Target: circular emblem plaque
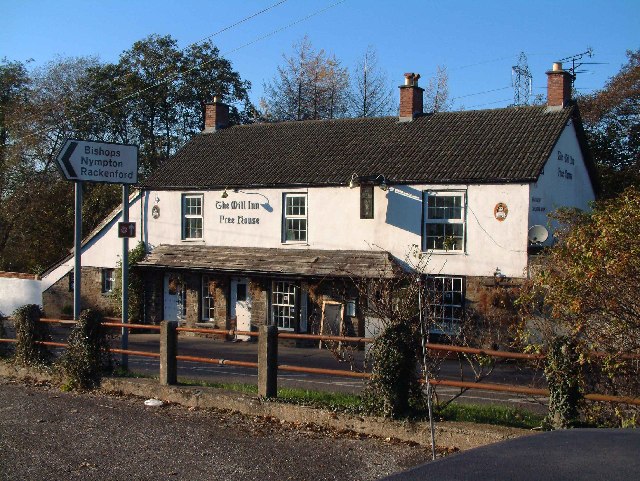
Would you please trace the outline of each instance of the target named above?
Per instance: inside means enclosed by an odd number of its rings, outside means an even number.
[[[506,218],[508,214],[508,208],[506,204],[501,202],[500,202],[495,206],[494,211],[494,217],[499,221],[504,221]]]

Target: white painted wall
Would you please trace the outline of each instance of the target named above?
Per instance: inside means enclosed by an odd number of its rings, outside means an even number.
[[[148,240],[151,245],[191,243],[213,245],[278,248],[283,247],[346,250],[384,249],[390,252],[400,260],[404,259],[413,244],[420,246],[422,241],[422,197],[425,190],[453,189],[465,191],[467,196],[467,252],[443,253],[433,254],[429,266],[429,271],[447,274],[474,275],[492,275],[497,266],[507,276],[521,277],[526,265],[526,235],[528,223],[528,184],[511,184],[507,185],[437,185],[391,186],[387,192],[374,188],[375,219],[360,219],[360,188],[336,187],[293,189],[270,189],[231,191],[226,199],[221,199],[221,191],[191,192],[203,194],[203,240],[181,240],[181,192],[173,191],[150,192],[145,198],[144,212],[148,222]],[[283,193],[300,192],[308,194],[308,242],[299,244],[283,244],[281,240]],[[501,223],[494,218],[494,208],[498,202],[507,203],[509,210],[508,218]],[[149,217],[154,204],[159,206],[161,214],[157,220]],[[240,218],[258,218],[258,224],[241,224]],[[248,208],[250,203],[257,204],[257,208]]]
[[[0,312],[7,316],[11,315],[16,309],[27,304],[36,304],[42,306],[41,280],[15,278],[9,277],[0,277]]]
[[[551,245],[554,226],[548,216],[560,207],[574,207],[584,210],[589,210],[589,204],[594,200],[595,196],[576,135],[575,128],[570,121],[568,125],[564,130],[554,148],[550,157],[545,166],[543,174],[539,177],[538,181],[530,186],[529,225],[543,225],[549,229],[550,235],[544,245]]]
[[[402,261],[413,245],[422,246],[423,192],[431,190],[458,190],[466,193],[466,246],[463,252],[433,252],[426,269],[430,273],[475,276],[492,276],[497,267],[507,277],[522,277],[526,275],[528,227],[535,224],[547,225],[547,214],[560,206],[587,208],[594,196],[577,140],[573,125],[569,124],[560,137],[539,181],[533,184],[443,185],[391,185],[387,191],[374,187],[374,219],[360,219],[360,188],[326,187],[278,189],[273,188],[228,190],[228,198],[221,198],[222,191],[146,191],[131,204],[129,219],[138,223],[138,237],[152,247],[164,244],[182,244],[189,243],[220,246],[342,250],[383,249]],[[308,242],[295,244],[282,243],[282,207],[284,193],[308,193]],[[121,253],[122,243],[116,232],[118,217],[83,248],[82,262],[83,266],[114,267]],[[203,238],[199,240],[182,240],[182,197],[184,193],[203,194]],[[46,289],[72,269],[74,260],[70,259],[43,279],[42,288]],[[504,203],[509,211],[503,222],[496,219],[495,208],[498,203]],[[153,208],[160,212],[156,219],[152,217]],[[253,219],[252,223],[243,223],[242,219]],[[130,247],[135,246],[136,240],[130,240]]]

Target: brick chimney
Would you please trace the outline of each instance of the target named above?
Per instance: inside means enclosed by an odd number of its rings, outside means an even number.
[[[418,86],[419,74],[411,73],[405,73],[405,84],[400,86],[400,100],[399,121],[411,121],[417,116],[423,114],[423,95],[424,89]]]
[[[561,62],[554,62],[552,70],[546,72],[548,79],[547,106],[552,106],[563,107],[568,105],[571,100],[572,77],[570,72],[563,70]]]
[[[229,126],[229,106],[221,102],[219,96],[214,96],[213,102],[205,104],[204,127],[203,132],[207,133],[216,131],[225,128]]]

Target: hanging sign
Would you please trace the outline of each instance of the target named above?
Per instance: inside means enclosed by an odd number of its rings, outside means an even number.
[[[136,238],[136,222],[118,222],[118,238]]]

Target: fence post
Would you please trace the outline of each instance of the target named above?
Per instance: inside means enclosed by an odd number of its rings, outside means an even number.
[[[278,330],[276,326],[261,326],[259,330],[258,367],[258,395],[262,397],[271,398],[277,397],[278,349]]]
[[[177,352],[177,321],[161,321],[160,338],[160,385],[173,385],[177,384],[177,362],[176,358]]]

